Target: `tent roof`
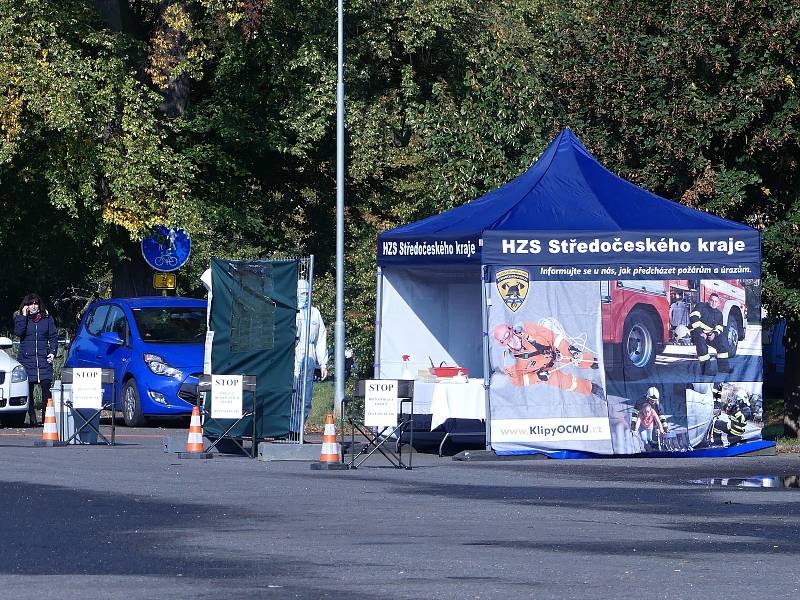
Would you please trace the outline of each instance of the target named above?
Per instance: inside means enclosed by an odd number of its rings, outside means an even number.
[[[645,231],[658,232],[739,230],[753,231],[750,227],[684,206],[651,193],[621,178],[608,170],[593,157],[570,129],[563,129],[539,158],[526,172],[502,186],[466,204],[428,218],[384,232],[379,237],[380,241],[422,238],[433,235],[440,239],[477,239],[486,230],[561,232],[600,232]]]

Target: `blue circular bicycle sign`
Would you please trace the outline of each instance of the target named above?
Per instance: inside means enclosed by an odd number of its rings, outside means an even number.
[[[169,272],[177,270],[185,264],[191,254],[191,243],[189,235],[185,230],[176,228],[169,228],[160,224],[152,234],[142,239],[141,244],[142,254],[145,260],[153,269],[163,272]]]

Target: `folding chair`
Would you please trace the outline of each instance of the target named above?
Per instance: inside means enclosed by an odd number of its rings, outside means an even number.
[[[101,384],[111,384],[111,400],[107,403],[102,400],[100,408],[87,410],[94,410],[88,418],[78,411],[84,409],[75,409],[71,400],[66,401],[66,405],[73,414],[73,420],[79,418],[84,422],[77,426],[72,434],[64,443],[68,445],[79,436],[84,429],[88,428],[96,434],[107,445],[115,445],[116,390],[115,385],[115,369],[101,368]],[[95,418],[99,417],[103,410],[111,410],[111,441],[101,433],[99,425],[96,427],[94,423]],[[64,384],[72,384],[74,380],[74,368],[63,368],[61,374],[60,404],[62,412],[65,405],[63,397],[64,389]],[[65,419],[62,418],[59,438],[63,440]]]
[[[413,453],[409,453],[408,463],[403,462],[402,447],[395,444],[402,436],[404,431],[409,430],[413,441],[413,381],[398,380],[398,392],[400,403],[400,411],[397,424],[393,426],[384,427],[374,432],[356,422],[352,416],[348,416],[347,420],[351,427],[351,446],[352,457],[349,463],[350,468],[356,469],[377,452],[382,455],[396,468],[412,469],[412,461]],[[355,436],[357,430],[368,442],[359,455],[355,453]],[[365,381],[357,381],[355,398],[363,398],[365,394]],[[348,399],[343,399],[342,414],[347,415],[346,407]],[[410,412],[406,414],[403,410],[404,405],[410,405]],[[396,445],[393,450],[392,445]]]
[[[242,382],[242,391],[251,393],[252,401],[251,410],[243,412],[242,416],[234,420],[232,424],[221,434],[212,443],[205,451],[210,453],[223,439],[231,441],[239,448],[244,455],[252,459],[257,457],[256,422],[256,410],[257,406],[256,387],[256,377],[244,375]],[[250,450],[246,449],[241,441],[244,438],[226,435],[247,417],[252,417],[252,442]],[[207,393],[211,391],[212,382],[210,374],[202,374],[198,379],[198,397],[203,399],[201,411],[204,418],[210,418],[210,413],[206,411],[205,400]]]

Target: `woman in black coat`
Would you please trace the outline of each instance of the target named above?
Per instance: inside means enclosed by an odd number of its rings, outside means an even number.
[[[57,350],[57,335],[55,321],[49,314],[40,297],[36,294],[28,294],[23,298],[18,312],[14,314],[15,334],[21,339],[17,359],[26,369],[29,385],[29,421],[32,426],[37,425],[34,404],[34,389],[36,384],[40,384],[42,400],[42,422],[44,422],[47,403],[51,398],[51,385],[53,377],[53,363]]]

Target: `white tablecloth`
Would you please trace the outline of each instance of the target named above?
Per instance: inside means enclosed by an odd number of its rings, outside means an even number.
[[[415,381],[414,386],[414,413],[419,414],[432,414],[431,430],[445,422],[448,418],[475,419],[485,420],[485,396],[483,384],[483,379],[471,379],[466,383],[431,383]]]

